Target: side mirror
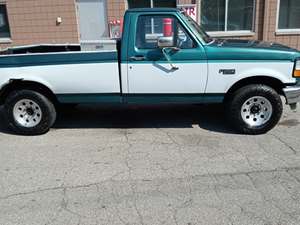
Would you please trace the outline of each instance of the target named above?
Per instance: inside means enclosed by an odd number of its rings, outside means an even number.
[[[164,37],[159,37],[158,39],[158,43],[157,43],[159,48],[161,48],[174,47],[174,41],[173,36],[166,37],[162,36]]]

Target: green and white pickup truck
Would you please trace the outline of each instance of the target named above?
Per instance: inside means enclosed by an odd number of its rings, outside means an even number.
[[[57,46],[33,46],[25,48],[10,49],[0,56],[0,99],[9,125],[15,132],[29,135],[46,133],[56,120],[56,109],[59,104],[99,103],[140,104],[159,104],[182,103],[187,104],[210,103],[225,103],[228,117],[236,129],[240,132],[248,134],[259,134],[267,132],[277,124],[281,117],[283,108],[280,96],[285,97],[286,103],[295,108],[300,99],[300,86],[297,82],[297,77],[300,77],[300,52],[296,50],[278,44],[255,41],[237,40],[221,40],[210,38],[193,20],[176,9],[156,9],[140,9],[128,10],[125,15],[122,39],[116,42],[116,51],[82,51],[74,46],[66,46],[63,50]]]

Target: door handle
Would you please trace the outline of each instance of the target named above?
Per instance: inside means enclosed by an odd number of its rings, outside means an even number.
[[[133,56],[129,58],[131,59],[129,60],[136,61],[143,61],[147,58],[143,56]]]

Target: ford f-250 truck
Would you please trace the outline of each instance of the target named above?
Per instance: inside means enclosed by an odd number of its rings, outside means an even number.
[[[187,104],[210,103],[225,103],[227,116],[238,131],[247,134],[259,134],[267,132],[277,124],[281,117],[283,108],[280,96],[284,96],[287,104],[294,108],[300,100],[300,85],[298,86],[297,79],[300,75],[300,51],[277,44],[256,41],[234,40],[222,40],[210,38],[197,23],[183,13],[176,9],[161,9],[138,9],[128,10],[125,15],[122,38],[117,43],[116,51],[104,51],[86,52],[77,50],[53,52],[26,51],[0,56],[0,99],[9,125],[15,132],[29,135],[45,133],[54,124],[56,117],[56,105],[61,104],[97,103],[144,104],[183,103]]]

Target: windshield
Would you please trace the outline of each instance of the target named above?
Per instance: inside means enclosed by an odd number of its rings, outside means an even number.
[[[213,41],[213,38],[212,38],[203,30],[201,26],[197,23],[189,16],[184,12],[181,13],[186,17],[186,18],[189,24],[190,25],[196,30],[203,40],[207,43],[209,43]]]

